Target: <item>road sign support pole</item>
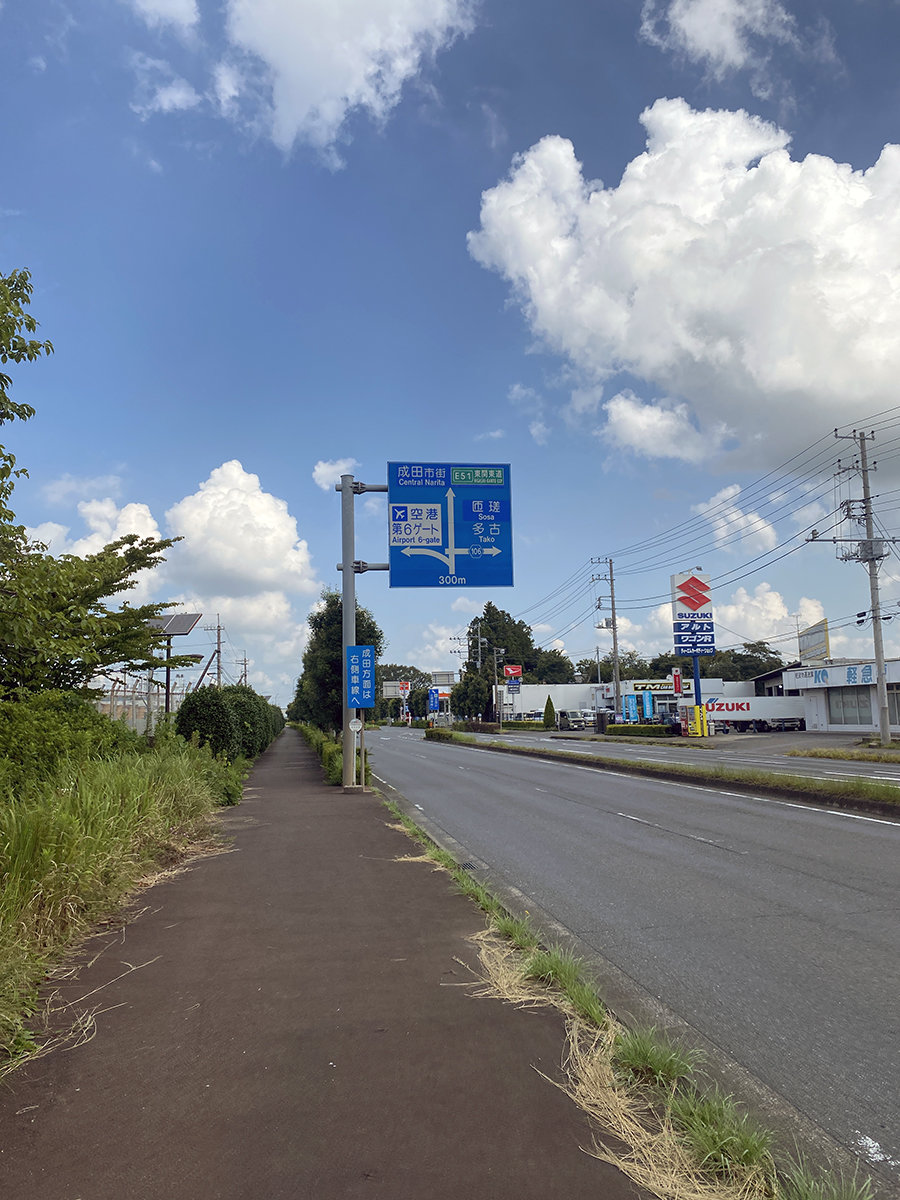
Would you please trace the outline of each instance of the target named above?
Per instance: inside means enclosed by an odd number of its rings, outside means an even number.
[[[342,526],[342,675],[343,717],[342,740],[342,783],[345,788],[355,786],[356,780],[356,735],[350,729],[351,712],[349,708],[348,681],[346,665],[348,648],[356,643],[356,612],[354,559],[355,555],[354,501],[354,476],[342,474],[340,483]]]
[[[343,710],[342,747],[342,783],[344,788],[356,787],[356,735],[348,725],[356,712],[348,707],[349,695],[346,661],[348,648],[356,643],[356,612],[355,575],[371,570],[389,570],[389,563],[372,564],[355,560],[354,497],[359,492],[387,492],[387,485],[368,485],[355,481],[353,474],[341,475],[341,484],[335,484],[335,490],[341,493],[342,541],[342,561],[337,565],[342,574],[342,688]]]

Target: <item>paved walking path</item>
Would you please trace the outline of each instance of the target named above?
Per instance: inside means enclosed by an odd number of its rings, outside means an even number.
[[[234,852],[206,858],[141,894],[139,919],[90,942],[90,955],[106,950],[62,992],[69,1001],[93,992],[82,1007],[98,1006],[96,1037],[84,1045],[39,1059],[0,1084],[0,1195],[21,1200],[327,1200],[362,1197],[390,1200],[598,1200],[635,1200],[639,1193],[620,1173],[583,1152],[592,1134],[577,1108],[534,1069],[558,1078],[564,1023],[553,1011],[522,1012],[497,1000],[472,997],[463,962],[478,965],[466,938],[484,925],[479,911],[426,864],[394,861],[412,848],[405,835],[386,826],[387,812],[373,795],[349,795],[323,785],[317,761],[294,730],[286,730],[254,767],[242,805],[222,815]]]

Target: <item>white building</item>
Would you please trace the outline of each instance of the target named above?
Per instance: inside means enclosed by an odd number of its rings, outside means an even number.
[[[509,691],[507,686],[501,685],[504,720],[525,719],[526,713],[543,712],[548,695],[558,713],[561,709],[588,711],[613,710],[615,706],[615,691],[613,683],[553,684],[523,684],[518,693]],[[643,693],[650,693],[653,698],[653,711],[658,715],[675,712],[678,704],[672,678],[648,680],[621,680],[620,685],[620,696],[638,695],[643,706]],[[701,682],[701,699],[750,696],[755,695],[752,681],[735,682],[703,678]],[[685,678],[682,682],[682,695],[679,703],[693,703],[693,678]]]
[[[877,669],[873,661],[830,662],[784,670],[783,677],[784,694],[798,690],[803,699],[806,725],[809,730],[851,733],[870,733],[878,730],[879,724],[877,689]],[[894,659],[885,663],[890,724],[894,731],[900,730],[900,660]]]

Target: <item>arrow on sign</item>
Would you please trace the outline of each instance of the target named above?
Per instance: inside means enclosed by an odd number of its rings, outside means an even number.
[[[470,555],[474,558],[486,556],[493,557],[503,553],[502,549],[492,546],[485,548],[480,546],[462,547],[455,545],[455,516],[453,503],[455,495],[451,487],[446,494],[448,509],[448,544],[444,552],[424,547],[406,547],[400,552],[405,556],[424,555],[434,557],[445,563],[452,575],[456,575],[455,558],[459,555]]]

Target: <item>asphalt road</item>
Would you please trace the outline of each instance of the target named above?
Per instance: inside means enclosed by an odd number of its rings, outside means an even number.
[[[866,1155],[877,1169],[900,1182],[900,824],[689,786],[427,742],[415,731],[392,730],[370,740],[374,772],[417,806],[430,823],[462,844],[500,886],[513,887],[576,936],[588,952],[606,960],[844,1145]]]
[[[721,765],[750,770],[763,770],[776,774],[802,775],[817,778],[844,779],[869,778],[900,785],[900,764],[789,757],[785,751],[806,745],[812,748],[828,744],[826,736],[817,740],[814,734],[729,735],[719,736],[701,746],[683,742],[679,737],[664,745],[630,744],[623,740],[608,742],[581,737],[577,734],[560,735],[543,732],[511,731],[501,734],[505,744],[546,747],[550,749],[593,754],[600,757],[710,766]],[[857,739],[837,739],[842,747],[855,746]],[[483,741],[497,740],[499,735],[473,735]]]

